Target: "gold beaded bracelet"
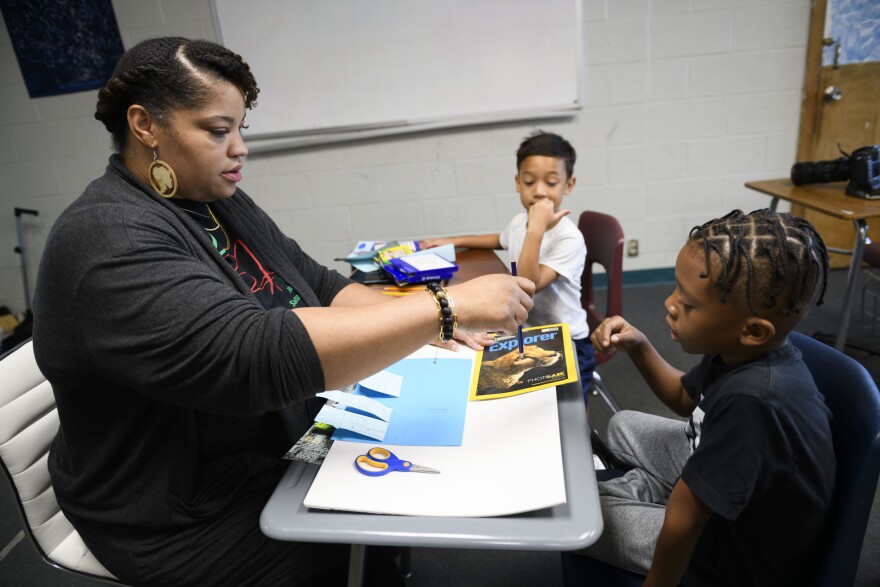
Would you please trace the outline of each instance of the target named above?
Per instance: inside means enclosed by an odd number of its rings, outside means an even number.
[[[438,306],[440,323],[440,331],[439,338],[440,342],[452,340],[457,326],[457,316],[455,312],[455,305],[453,299],[449,296],[447,291],[437,282],[430,282],[426,284],[426,290],[431,294]]]

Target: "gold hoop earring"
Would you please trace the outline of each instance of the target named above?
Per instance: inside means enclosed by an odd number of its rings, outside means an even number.
[[[150,165],[148,171],[149,180],[152,188],[163,198],[172,198],[177,192],[178,184],[175,172],[168,164],[158,158],[155,148],[153,150],[153,160]]]

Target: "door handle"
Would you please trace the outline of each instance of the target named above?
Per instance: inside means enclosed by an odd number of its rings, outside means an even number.
[[[837,102],[843,98],[843,94],[839,87],[832,85],[827,87],[824,91],[824,100],[829,103]]]

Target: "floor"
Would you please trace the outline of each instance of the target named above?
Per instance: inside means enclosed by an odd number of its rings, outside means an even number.
[[[497,551],[417,548],[412,550],[412,574],[407,583],[410,587],[461,586],[478,585],[482,587],[500,586],[511,587],[562,584],[559,553],[549,552]],[[21,540],[21,526],[7,483],[0,484],[0,584],[25,587],[50,585],[62,587],[75,587],[96,584],[90,581],[69,575],[45,565],[27,539]],[[626,288],[624,296],[624,314],[644,331],[667,360],[681,369],[686,369],[695,364],[698,358],[686,354],[670,339],[663,320],[665,313],[662,303],[672,286],[666,284]],[[601,367],[600,373],[622,407],[668,416],[673,416],[651,393],[625,357],[617,357]],[[825,305],[814,310],[798,330],[809,334],[836,333],[839,307],[846,275],[844,271],[833,271]],[[878,493],[862,553],[862,561],[856,583],[856,587],[875,587],[880,584],[880,561],[875,553],[880,552],[880,493]],[[862,328],[863,321],[859,295],[853,313],[850,340],[876,346],[879,339],[873,331]],[[610,412],[598,397],[593,398],[590,413],[591,425],[603,434]]]

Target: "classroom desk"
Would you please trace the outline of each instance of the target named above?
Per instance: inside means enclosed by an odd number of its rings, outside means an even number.
[[[318,471],[318,467],[299,462],[292,462],[264,509],[260,521],[262,531],[272,538],[283,540],[352,544],[353,567],[349,585],[359,585],[358,573],[362,573],[363,544],[407,546],[487,549],[560,551],[580,549],[597,541],[603,527],[581,387],[578,380],[558,388],[557,402],[567,503],[550,508],[511,516],[484,518],[472,518],[382,515],[316,510],[303,507],[303,501]]]
[[[308,509],[302,503],[318,471],[318,467],[299,462],[292,462],[261,513],[260,526],[265,535],[281,540],[353,544],[348,585],[361,585],[365,545],[380,545],[488,549],[560,551],[584,548],[597,540],[603,527],[592,455],[580,381],[557,387],[557,402],[567,503],[550,508],[510,516],[483,518],[378,515]],[[464,280],[481,274],[507,272],[506,267],[492,251],[469,250],[456,254],[460,268],[455,280]]]
[[[868,234],[867,220],[880,217],[880,200],[869,200],[847,195],[844,191],[845,182],[836,183],[796,186],[788,179],[777,179],[773,180],[746,182],[746,187],[766,194],[772,197],[770,208],[775,211],[780,199],[801,205],[836,218],[852,221],[856,229],[856,234],[852,250],[845,250],[829,247],[829,251],[852,255],[846,283],[835,346],[840,351],[844,350],[851,313],[853,297]]]

